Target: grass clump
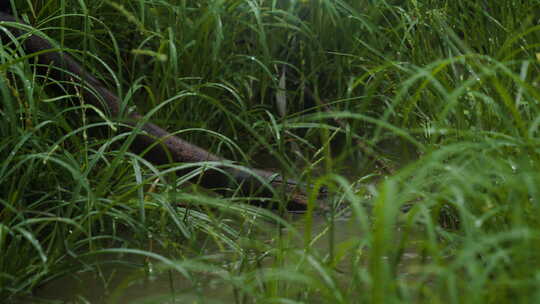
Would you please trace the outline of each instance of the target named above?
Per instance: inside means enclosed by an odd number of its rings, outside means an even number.
[[[533,303],[538,301],[540,234],[537,185],[540,181],[538,126],[539,30],[534,14],[539,5],[532,1],[271,1],[144,1],[47,1],[17,3],[15,12],[75,57],[122,98],[123,106],[153,113],[147,118],[214,152],[257,167],[272,166],[315,187],[328,187],[330,211],[319,213],[309,208],[304,215],[265,210],[245,203],[251,199],[237,195],[222,197],[188,183],[189,173],[194,175],[210,163],[155,166],[127,149],[134,134],[122,130],[79,99],[51,89],[32,67],[35,54],[26,54],[13,42],[0,45],[0,294],[9,302],[45,302],[63,298],[73,302],[126,302],[347,303]],[[74,281],[69,296],[50,292],[67,277]],[[97,282],[96,290],[86,291],[88,282]],[[2,32],[10,25],[0,22]]]

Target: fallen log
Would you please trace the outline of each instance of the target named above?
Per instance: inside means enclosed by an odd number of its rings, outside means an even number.
[[[274,189],[280,189],[286,193],[288,201],[287,209],[304,209],[307,205],[307,198],[305,194],[305,188],[296,181],[282,178],[278,173],[262,170],[239,166],[232,167],[225,164],[231,162],[226,159],[211,153],[172,134],[160,127],[144,120],[143,116],[135,112],[125,114],[121,112],[120,99],[106,87],[103,83],[88,72],[74,59],[68,54],[55,48],[48,40],[40,37],[38,31],[8,13],[0,12],[0,24],[3,28],[0,32],[1,41],[4,45],[15,44],[12,37],[17,39],[27,55],[36,54],[38,64],[36,68],[37,73],[49,79],[53,79],[62,85],[62,89],[78,95],[87,103],[92,105],[107,114],[111,120],[118,121],[130,126],[138,132],[129,148],[137,153],[141,153],[144,158],[157,165],[173,162],[185,163],[190,162],[204,162],[209,161],[219,164],[205,170],[201,176],[197,177],[197,181],[201,186],[209,188],[227,188],[232,183],[240,186],[244,194],[248,195],[252,194],[262,197],[273,197],[275,193]],[[66,88],[67,83],[70,87]]]

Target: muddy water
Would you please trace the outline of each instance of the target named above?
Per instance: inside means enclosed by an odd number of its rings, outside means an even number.
[[[174,271],[156,271],[156,265],[146,263],[150,260],[140,257],[127,257],[124,262],[132,263],[132,267],[123,267],[116,264],[109,267],[103,267],[103,273],[88,272],[74,273],[58,279],[40,288],[36,295],[39,299],[55,300],[55,303],[190,303],[235,303],[235,296],[231,284],[225,284],[215,278],[220,275],[215,273],[204,274],[199,273],[193,278],[189,279]],[[323,257],[328,256],[333,244],[344,244],[348,242],[357,242],[363,238],[357,224],[349,217],[339,217],[334,220],[333,229],[329,229],[328,217],[324,215],[318,215],[313,218],[312,233],[314,241],[311,247],[315,254]],[[350,257],[344,257],[336,266],[344,282],[350,278],[352,262]],[[293,228],[302,235],[305,231],[305,220],[303,215],[296,215],[292,217]],[[413,252],[405,254],[405,263],[417,264],[418,256]],[[269,242],[268,235],[263,235],[260,241]],[[276,234],[272,239],[276,240],[279,228],[274,226]],[[281,229],[282,236],[288,233],[287,229]],[[296,245],[301,248],[302,240],[297,240]],[[230,261],[230,257],[222,256]]]
[[[102,273],[88,272],[72,273],[48,283],[37,290],[35,299],[49,300],[41,303],[191,303],[234,303],[236,299],[231,284],[225,284],[215,279],[216,273],[198,274],[191,278],[187,278],[174,271],[157,271],[155,265],[149,263],[150,259],[139,256],[124,257],[121,262],[131,266],[121,266],[117,263],[108,267],[102,267]],[[315,254],[322,257],[330,255],[330,251],[337,252],[340,248],[335,248],[336,244],[357,243],[362,240],[362,234],[357,222],[349,216],[343,215],[334,218],[332,228],[330,228],[328,216],[323,214],[313,216],[311,234],[314,240],[310,247],[314,250]],[[404,277],[409,274],[408,268],[418,266],[419,256],[412,250],[405,253],[401,273]],[[299,236],[303,236],[306,230],[306,221],[303,215],[292,215],[287,218]],[[344,281],[350,277],[352,262],[349,256],[340,260],[336,267],[341,274]],[[284,235],[291,231],[274,226],[269,228],[275,235],[262,234],[253,238],[265,242],[270,242],[278,238],[278,233]],[[348,165],[345,175],[353,179],[358,172],[356,167]],[[298,239],[295,248],[302,248],[303,239]],[[230,257],[224,255],[222,260],[232,262]],[[390,149],[384,148],[385,152],[396,152]],[[404,159],[403,155],[396,155],[397,159]],[[397,149],[391,145],[392,149]]]
[[[55,301],[51,303],[187,303],[235,303],[235,298],[232,286],[218,281],[211,282],[216,277],[216,273],[206,275],[198,273],[194,279],[188,279],[175,271],[158,271],[155,265],[148,263],[149,259],[138,256],[126,256],[122,258],[122,262],[131,266],[122,266],[115,264],[108,267],[102,267],[102,273],[91,271],[68,274],[37,289],[36,296],[32,301]],[[322,255],[326,254],[329,247],[328,228],[326,216],[317,214],[313,219],[312,228],[312,234],[316,240],[312,247]],[[342,219],[335,221],[334,232],[336,236],[333,242],[341,242],[347,239],[360,237],[358,232],[351,228],[349,221]],[[276,233],[286,234],[291,231],[274,226],[268,228],[275,232],[274,236],[266,234],[260,234],[260,241],[271,242],[279,237]],[[304,231],[305,222],[302,215],[291,215],[293,223],[292,228],[301,235]],[[112,256],[103,256],[103,260],[112,259]],[[225,254],[222,258],[230,260]]]

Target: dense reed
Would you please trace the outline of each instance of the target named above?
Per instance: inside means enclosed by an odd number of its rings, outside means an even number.
[[[135,303],[222,303],[534,303],[540,301],[540,209],[539,90],[540,30],[537,1],[511,1],[421,0],[413,1],[323,0],[153,0],[57,1],[16,1],[14,13],[78,60],[122,98],[125,111],[137,107],[150,120],[209,150],[253,167],[274,167],[284,174],[329,189],[328,211],[309,210],[301,216],[278,210],[265,210],[247,203],[252,199],[235,195],[225,197],[187,182],[190,177],[177,174],[180,169],[202,170],[208,163],[155,166],[127,149],[132,133],[122,131],[84,101],[49,88],[50,79],[37,76],[32,65],[36,54],[25,54],[15,41],[0,44],[0,296],[10,302],[60,303],[53,300],[68,297],[72,303]],[[80,287],[96,281],[102,292],[81,290],[69,295],[49,291],[65,277],[81,279]],[[156,278],[166,278],[166,290],[133,297],[130,284],[148,285]],[[15,25],[0,21],[0,31]]]

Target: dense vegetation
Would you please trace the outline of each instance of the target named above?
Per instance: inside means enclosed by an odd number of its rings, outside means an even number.
[[[540,2],[529,0],[466,1],[462,0],[371,1],[367,0],[102,0],[12,1],[16,14],[77,59],[121,97],[126,109],[135,107],[153,121],[210,150],[254,167],[272,166],[284,174],[329,190],[328,210],[320,213],[310,207],[304,215],[293,215],[282,210],[267,210],[248,204],[250,197],[222,196],[187,182],[190,177],[174,173],[186,164],[155,166],[127,149],[130,133],[120,132],[113,122],[79,99],[48,88],[49,79],[36,76],[32,64],[36,54],[26,54],[14,43],[1,43],[0,52],[0,297],[15,302],[43,302],[56,278],[82,276],[82,287],[92,280],[106,287],[102,295],[88,295],[83,287],[72,303],[128,301],[130,284],[148,284],[156,277],[167,277],[169,289],[137,298],[146,303],[207,303],[211,301],[229,303],[532,303],[540,301],[540,189],[540,26],[539,22]],[[13,26],[0,21],[0,31]],[[206,164],[192,166],[195,173]]]

